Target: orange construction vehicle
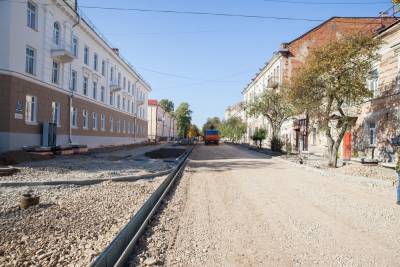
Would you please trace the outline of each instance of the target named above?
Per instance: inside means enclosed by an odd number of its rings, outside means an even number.
[[[206,145],[211,144],[209,143],[214,143],[218,145],[219,144],[220,136],[220,135],[218,130],[206,129],[204,135],[204,141]]]

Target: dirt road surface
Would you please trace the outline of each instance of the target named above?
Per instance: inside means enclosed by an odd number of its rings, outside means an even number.
[[[281,160],[272,158],[232,145],[208,146],[199,145],[193,153],[191,160],[179,186],[185,186],[185,190],[178,190],[171,202],[181,203],[180,209],[175,206],[170,210],[181,213],[166,220],[159,220],[166,225],[153,229],[153,237],[149,238],[148,252],[142,252],[141,265],[146,265],[145,258],[150,258],[150,262],[170,266],[292,266],[296,265],[317,266],[399,266],[400,258],[400,207],[394,204],[394,188],[373,187],[361,184],[352,180],[337,179],[290,165]],[[156,261],[159,247],[167,247],[161,254],[166,258]],[[169,244],[163,246],[157,243],[157,239]],[[157,231],[160,227],[164,231]],[[164,213],[169,212],[167,207]]]

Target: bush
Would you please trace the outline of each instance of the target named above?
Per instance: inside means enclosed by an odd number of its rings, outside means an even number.
[[[271,150],[275,152],[281,152],[282,150],[282,148],[284,144],[281,140],[281,139],[277,137],[273,137],[271,141]]]

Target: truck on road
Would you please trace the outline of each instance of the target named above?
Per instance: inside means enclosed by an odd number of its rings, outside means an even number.
[[[211,143],[219,144],[220,136],[219,132],[218,130],[210,129],[206,129],[204,135],[204,139],[205,145],[207,145]]]

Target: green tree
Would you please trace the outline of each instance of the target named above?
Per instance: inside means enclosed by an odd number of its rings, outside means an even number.
[[[293,107],[288,100],[287,89],[283,88],[276,90],[266,89],[258,99],[248,104],[246,108],[248,115],[253,116],[262,116],[266,118],[269,122],[272,130],[271,135],[271,140],[275,141],[280,140],[280,130],[284,122],[290,118],[293,114]],[[275,148],[276,146],[271,144],[271,148]]]
[[[208,118],[206,123],[203,125],[202,129],[203,135],[205,132],[205,130],[210,129],[214,129],[219,130],[220,126],[221,126],[221,122],[219,118],[218,117],[214,117],[212,118]]]
[[[196,127],[198,126],[193,124],[191,125],[190,125],[188,133],[189,138],[196,137],[200,136],[200,132],[198,127]]]
[[[235,117],[231,117],[226,121],[222,122],[221,126],[220,124],[220,129],[222,137],[224,137],[232,141],[239,141],[243,136],[246,132],[246,124],[242,122],[243,121],[239,118]]]
[[[185,102],[182,102],[178,107],[175,112],[175,116],[177,121],[178,133],[179,137],[184,138],[186,138],[188,133],[189,128],[191,124],[191,116],[192,112],[189,108],[189,104]]]
[[[160,100],[159,104],[164,110],[165,111],[168,113],[173,114],[174,110],[174,104],[171,100],[165,99],[161,99],[163,100]]]
[[[258,141],[259,143],[260,149],[262,146],[262,142],[265,138],[266,140],[267,133],[266,129],[260,128],[261,129],[256,129],[256,130],[252,136],[251,135],[252,140],[256,142],[256,146],[257,144]]]
[[[358,107],[366,98],[371,97],[371,93],[367,87],[367,81],[371,76],[371,71],[374,63],[378,58],[377,52],[381,42],[378,40],[365,35],[355,35],[346,37],[330,43],[325,46],[312,50],[308,56],[305,63],[297,73],[292,82],[291,101],[295,106],[299,112],[304,112],[320,124],[320,128],[324,131],[328,142],[329,167],[337,167],[337,155],[340,144],[346,131],[356,115],[354,112],[354,107]]]

